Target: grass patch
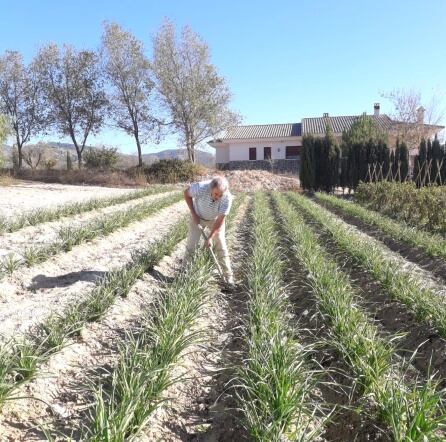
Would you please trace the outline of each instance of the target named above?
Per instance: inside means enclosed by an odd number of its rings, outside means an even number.
[[[255,194],[254,203],[251,242],[252,246],[246,266],[246,290],[249,296],[247,317],[242,335],[247,353],[246,357],[237,372],[237,396],[247,429],[253,440],[265,442],[288,440],[315,440],[323,433],[323,413],[313,393],[318,379],[318,373],[308,367],[307,360],[314,349],[302,346],[296,340],[296,329],[289,324],[291,317],[287,294],[283,285],[283,267],[278,240],[275,230],[275,222],[264,195]]]
[[[420,248],[430,256],[436,258],[438,257],[446,261],[446,241],[444,237],[440,235],[435,235],[408,225],[403,222],[399,222],[389,218],[377,212],[365,208],[360,205],[353,202],[349,202],[324,193],[316,193],[317,200],[329,206],[340,210],[344,213],[352,216],[372,226],[377,228],[394,239],[399,240],[416,247]]]
[[[418,319],[434,325],[443,337],[446,337],[446,302],[442,297],[426,286],[424,282],[410,271],[402,268],[399,262],[395,262],[388,257],[383,247],[375,241],[370,241],[357,232],[338,218],[334,217],[332,213],[306,198],[296,194],[292,194],[291,199],[297,208],[316,220],[327,233],[331,236],[338,246],[349,254],[352,259],[368,271],[382,286],[391,297],[403,303],[415,314]]]
[[[347,277],[328,256],[318,242],[317,237],[313,230],[305,224],[304,219],[281,197],[276,195],[275,200],[279,209],[280,215],[289,234],[295,255],[308,272],[308,278],[322,314],[330,326],[331,337],[330,342],[340,353],[353,371],[357,383],[364,396],[371,395],[377,403],[379,419],[388,426],[395,441],[441,440],[440,431],[444,430],[446,421],[446,412],[443,392],[438,394],[439,382],[432,377],[425,382],[416,378],[408,386],[405,381],[405,373],[391,362],[395,349],[391,340],[384,340],[378,336],[378,330],[357,305],[356,295]],[[303,197],[297,197],[293,195],[292,199],[301,207],[306,207],[307,203],[313,205],[316,212],[325,210]]]

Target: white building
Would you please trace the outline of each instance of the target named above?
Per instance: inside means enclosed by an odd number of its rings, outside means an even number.
[[[352,125],[362,115],[344,116],[330,116],[326,112],[322,117],[304,118],[298,123],[238,126],[230,128],[209,143],[216,151],[216,166],[221,169],[261,169],[284,173],[298,173],[300,162],[300,149],[302,145],[302,139],[304,135],[325,136],[327,125],[331,128],[332,134],[336,139],[340,140],[344,131],[350,129]],[[368,115],[381,130],[387,132],[389,136],[389,147],[394,147],[401,128],[408,124],[392,120],[387,114],[380,114],[380,103],[374,103],[373,115]],[[422,126],[427,138],[431,138],[445,127],[424,123],[424,110],[420,107],[417,124]],[[418,146],[409,146],[411,168],[415,157],[418,153]]]
[[[301,123],[292,123],[288,124],[281,124],[238,126],[229,129],[219,138],[208,143],[216,149],[216,162],[218,168],[225,169],[268,169],[273,167],[283,172],[297,172],[299,164],[299,151],[302,145]]]

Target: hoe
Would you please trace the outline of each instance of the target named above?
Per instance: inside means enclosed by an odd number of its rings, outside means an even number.
[[[219,274],[223,282],[226,284],[226,278],[225,278],[220,265],[219,264],[212,247],[209,247],[209,250],[213,260],[215,264]],[[202,236],[205,241],[208,239],[203,227],[200,225],[198,225],[199,228]]]

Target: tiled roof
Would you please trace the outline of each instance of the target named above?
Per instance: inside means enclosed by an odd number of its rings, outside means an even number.
[[[329,124],[333,133],[341,133],[345,130],[348,130],[356,120],[362,117],[360,114],[360,116],[343,116],[307,118],[302,118],[302,134],[321,134],[325,133],[327,124]],[[391,129],[393,122],[387,115],[383,114],[378,116],[372,115],[368,115],[367,117],[371,118],[381,130],[387,131],[387,130]]]
[[[253,125],[237,126],[230,128],[217,138],[220,140],[239,139],[262,138],[279,138],[295,136],[301,136],[302,133],[301,128],[301,123],[291,123],[287,124],[279,124],[257,125]]]

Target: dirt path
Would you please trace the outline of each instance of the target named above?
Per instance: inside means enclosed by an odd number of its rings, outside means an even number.
[[[5,337],[24,332],[34,325],[42,321],[49,315],[51,311],[60,312],[72,301],[78,300],[93,287],[98,278],[103,277],[108,271],[120,268],[131,259],[132,252],[161,236],[172,226],[179,216],[187,212],[187,206],[180,201],[139,222],[134,223],[104,238],[98,238],[91,242],[74,247],[72,251],[58,255],[43,263],[29,268],[22,268],[0,284],[0,334]]]
[[[66,227],[78,228],[101,216],[114,213],[131,208],[144,202],[155,201],[174,193],[175,192],[164,192],[162,193],[132,200],[127,202],[90,211],[73,216],[65,217],[55,221],[43,223],[36,226],[29,226],[14,232],[5,234],[0,237],[0,263],[3,257],[12,253],[17,258],[21,258],[25,248],[33,246],[41,247],[54,241],[57,239],[59,229]]]
[[[221,372],[227,365],[227,351],[234,338],[234,321],[238,318],[234,313],[231,298],[238,295],[217,291],[206,308],[206,313],[197,324],[197,328],[206,330],[206,342],[191,347],[179,366],[174,369],[174,376],[185,376],[185,381],[174,385],[165,393],[168,398],[165,407],[159,409],[154,414],[146,430],[137,440],[141,442],[208,441],[237,441],[241,442],[245,439],[239,425],[226,411],[222,396],[229,374]],[[228,236],[228,241],[235,273],[239,273],[245,243],[243,239],[245,232],[238,227],[246,215],[248,201],[244,202],[233,221],[233,226]]]
[[[38,377],[22,387],[16,396],[25,396],[29,399],[16,400],[6,404],[0,417],[0,440],[9,442],[46,440],[42,431],[42,426],[70,435],[72,430],[80,428],[86,411],[92,404],[90,393],[91,382],[96,374],[96,368],[100,367],[105,370],[110,369],[118,356],[118,344],[125,342],[125,332],[137,329],[143,311],[149,311],[153,296],[160,283],[159,278],[171,278],[178,268],[179,259],[184,253],[184,242],[182,242],[172,255],[163,259],[152,274],[146,274],[136,282],[126,298],[118,298],[102,321],[86,324],[79,339],[69,341],[66,347],[51,357],[47,363],[40,367]],[[76,431],[72,436],[77,441],[82,436]]]
[[[128,193],[136,189],[126,188],[111,188],[96,186],[84,186],[74,185],[52,184],[24,181],[19,184],[8,186],[0,186],[0,212],[2,216],[9,217],[35,209],[39,209],[53,207],[63,204],[77,202],[81,202],[93,198],[99,198],[117,196]]]

